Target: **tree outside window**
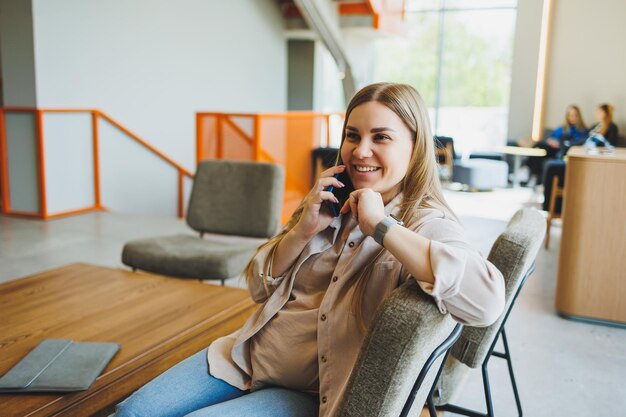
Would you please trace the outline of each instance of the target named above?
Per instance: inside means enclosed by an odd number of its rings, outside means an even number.
[[[516,1],[506,0],[439,0],[419,1],[408,2],[406,17],[409,33],[405,39],[391,38],[377,40],[376,80],[407,83],[416,87],[428,105],[434,132],[438,135],[450,136],[455,139],[455,148],[461,153],[465,154],[478,149],[486,150],[506,143],[506,139],[511,77],[512,55],[516,13]]]

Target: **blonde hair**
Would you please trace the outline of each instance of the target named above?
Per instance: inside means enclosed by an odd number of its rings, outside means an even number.
[[[342,132],[341,147],[345,141],[347,123],[353,110],[360,105],[368,102],[375,101],[384,105],[395,113],[410,130],[414,143],[413,150],[407,171],[401,182],[401,190],[403,198],[399,206],[399,216],[405,224],[409,224],[416,208],[440,208],[455,218],[452,210],[445,201],[438,176],[435,146],[426,105],[417,91],[411,85],[390,83],[376,83],[363,88],[354,95],[347,108]],[[365,325],[362,314],[362,301],[368,279],[374,264],[386,250],[382,248],[361,271],[349,279],[355,287],[352,304],[360,329],[365,332]],[[280,233],[258,248],[257,253],[265,248],[273,247],[264,264],[263,269],[266,272],[275,249],[283,238],[298,222],[305,207],[301,203]],[[253,276],[253,261],[251,261],[244,272],[247,282],[257,278]],[[263,283],[267,294],[269,295],[266,278],[262,275]],[[338,154],[337,164],[340,160],[341,150]]]
[[[563,128],[564,130],[569,129],[570,125],[569,118],[569,114],[570,110],[574,110],[577,114],[577,121],[575,124],[577,130],[585,130],[587,129],[582,117],[581,111],[577,105],[569,105],[566,109],[565,118],[564,125],[563,123]]]

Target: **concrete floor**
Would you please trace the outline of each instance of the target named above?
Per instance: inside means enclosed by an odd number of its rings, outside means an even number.
[[[526,284],[510,316],[507,331],[525,416],[550,417],[626,416],[626,330],[565,320],[555,315],[554,300],[560,233],[558,224],[553,230],[550,250],[540,250],[536,271]],[[122,267],[120,256],[124,242],[140,237],[192,232],[179,219],[104,213],[93,213],[48,221],[30,220],[0,216],[0,283],[75,262],[83,262],[112,267]],[[505,226],[506,221],[519,206],[537,204],[529,191],[503,190],[495,193],[447,193],[447,198],[465,226],[469,240],[483,253],[487,253],[492,243]],[[504,361],[494,357],[489,364],[495,410],[498,417],[517,416]],[[470,377],[459,401],[461,405],[484,410],[484,399],[479,371]],[[242,282],[231,280],[226,285],[241,286]]]

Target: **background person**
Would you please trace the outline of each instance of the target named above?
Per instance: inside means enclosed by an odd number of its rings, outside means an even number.
[[[613,146],[618,146],[619,134],[617,125],[613,121],[614,106],[607,104],[600,104],[595,111],[595,118],[597,122],[591,129],[589,133],[589,137],[600,136],[610,143]]]
[[[541,184],[543,176],[544,167],[547,161],[553,159],[562,158],[568,150],[570,146],[575,145],[582,144],[588,136],[588,131],[584,123],[579,107],[575,105],[569,105],[566,110],[564,123],[552,132],[551,136],[535,144],[534,147],[546,150],[546,156],[542,157],[530,157],[527,163],[530,169],[531,176],[534,177],[535,184]]]

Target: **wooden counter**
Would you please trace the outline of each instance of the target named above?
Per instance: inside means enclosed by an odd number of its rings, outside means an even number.
[[[559,259],[558,278],[556,294],[556,307],[560,314],[569,317],[621,323],[626,325],[626,149],[615,149],[615,154],[588,154],[586,148],[574,147],[568,153],[565,187],[565,195],[562,219],[562,235]]]

